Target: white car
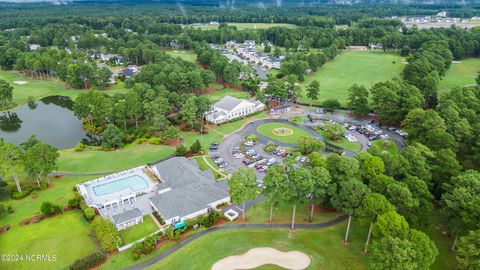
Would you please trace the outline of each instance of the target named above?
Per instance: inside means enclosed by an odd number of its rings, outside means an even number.
[[[235,156],[234,157],[238,159],[241,159],[245,157],[242,153],[237,153],[233,155]]]

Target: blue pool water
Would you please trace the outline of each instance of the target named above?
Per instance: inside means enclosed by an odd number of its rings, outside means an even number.
[[[138,175],[134,175],[126,177],[107,183],[92,187],[94,192],[98,196],[105,195],[113,193],[118,192],[125,189],[130,189],[134,192],[139,191],[148,187],[148,183],[142,176]]]

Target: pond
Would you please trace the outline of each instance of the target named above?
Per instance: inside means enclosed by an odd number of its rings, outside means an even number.
[[[17,145],[24,141],[34,134],[39,139],[59,149],[66,149],[74,147],[81,141],[86,142],[90,141],[88,134],[82,127],[82,123],[74,114],[72,110],[73,106],[73,102],[69,97],[61,96],[50,96],[34,102],[30,102],[16,109],[4,112],[0,112],[0,138],[2,138],[7,142],[17,144]]]

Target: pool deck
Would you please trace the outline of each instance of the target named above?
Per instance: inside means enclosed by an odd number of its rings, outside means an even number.
[[[135,168],[86,182],[77,186],[80,193],[85,199],[88,206],[99,209],[102,214],[104,213],[108,214],[122,212],[121,208],[126,210],[131,209],[132,205],[135,205],[139,198],[143,194],[148,194],[153,192],[155,184],[143,171],[144,166],[140,166]],[[94,192],[94,188],[97,186],[103,185],[124,179],[136,175],[137,175],[143,178],[147,183],[147,187],[137,191],[132,190],[130,187],[126,187],[118,191],[102,195],[98,195]],[[108,205],[105,210],[105,204]]]

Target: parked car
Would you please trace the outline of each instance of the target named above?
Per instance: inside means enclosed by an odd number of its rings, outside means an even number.
[[[242,153],[239,152],[235,154],[234,153],[234,157],[238,159],[241,159],[245,157]]]
[[[217,150],[219,147],[219,143],[211,143],[209,147],[210,150]]]
[[[254,142],[250,140],[243,143],[245,144],[243,145],[248,146],[253,146],[254,144]]]
[[[257,170],[260,172],[265,172],[268,168],[268,166],[264,166],[266,165],[263,166]]]
[[[254,159],[257,161],[259,161],[263,159],[263,157],[259,155],[256,155],[258,156]]]
[[[246,154],[251,156],[254,155],[255,155],[255,150],[251,149],[249,150],[248,150],[245,152]]]
[[[225,162],[222,163],[218,165],[220,168],[224,168],[228,166],[229,165]]]
[[[250,164],[254,163],[254,161],[249,159],[246,159],[242,161],[245,165],[250,165]]]

